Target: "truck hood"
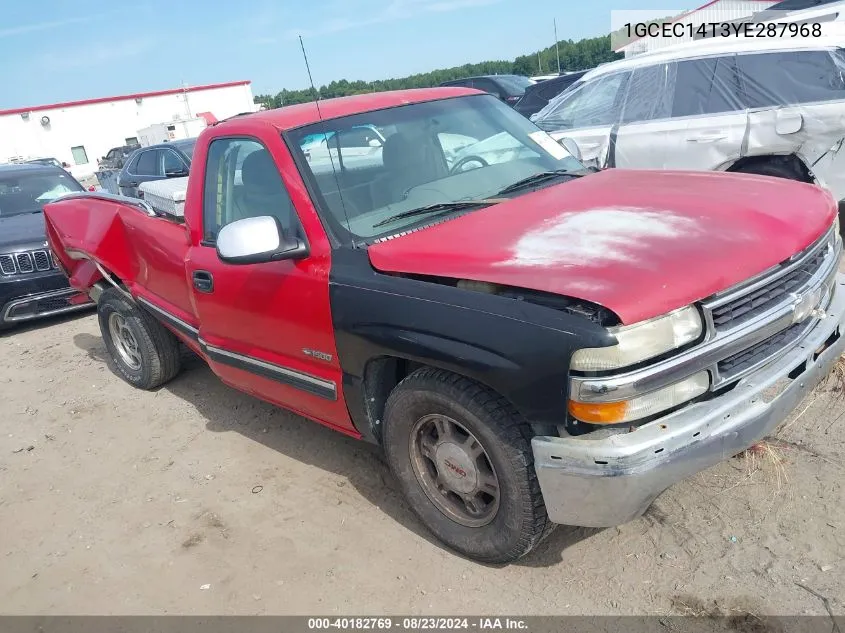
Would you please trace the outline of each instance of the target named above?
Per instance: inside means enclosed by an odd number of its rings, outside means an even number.
[[[26,213],[7,216],[0,215],[0,253],[5,249],[44,243],[46,239],[44,217],[42,213]]]
[[[614,311],[625,325],[658,316],[733,286],[785,260],[810,245],[833,223],[837,209],[831,194],[815,186],[762,176],[692,172],[609,170],[535,192],[370,246],[368,252],[372,265],[379,271],[475,280],[558,294],[593,302]]]

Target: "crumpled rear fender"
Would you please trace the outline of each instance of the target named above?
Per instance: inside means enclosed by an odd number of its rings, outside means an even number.
[[[139,213],[135,208],[118,202],[89,198],[60,200],[45,205],[44,215],[48,242],[60,265],[68,276],[72,287],[87,293],[103,276],[97,267],[98,264],[122,280],[134,279],[133,250],[121,213]]]

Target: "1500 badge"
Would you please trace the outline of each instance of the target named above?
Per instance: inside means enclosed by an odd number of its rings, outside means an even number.
[[[323,352],[306,348],[303,348],[302,351],[304,354],[312,357],[322,361],[331,362],[333,358],[333,355]]]

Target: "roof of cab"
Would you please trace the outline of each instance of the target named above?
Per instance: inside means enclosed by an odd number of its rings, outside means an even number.
[[[246,118],[266,122],[281,130],[288,130],[318,122],[324,120],[411,104],[470,95],[482,95],[487,93],[474,89],[458,87],[438,87],[434,88],[379,92],[323,100],[319,101],[319,113],[315,102],[293,105],[237,117],[231,120]],[[222,121],[219,125],[226,125],[226,121]]]

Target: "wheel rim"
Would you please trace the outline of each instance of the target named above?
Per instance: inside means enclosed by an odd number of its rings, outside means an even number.
[[[413,470],[425,494],[440,511],[459,524],[469,527],[480,527],[491,522],[498,511],[500,495],[499,482],[491,461],[481,443],[462,425],[453,419],[439,414],[430,414],[419,419],[413,427],[410,438],[410,453]]]
[[[133,370],[139,370],[141,367],[141,358],[136,338],[128,326],[124,317],[118,313],[112,312],[109,316],[108,324],[111,339],[117,353],[123,363]]]

